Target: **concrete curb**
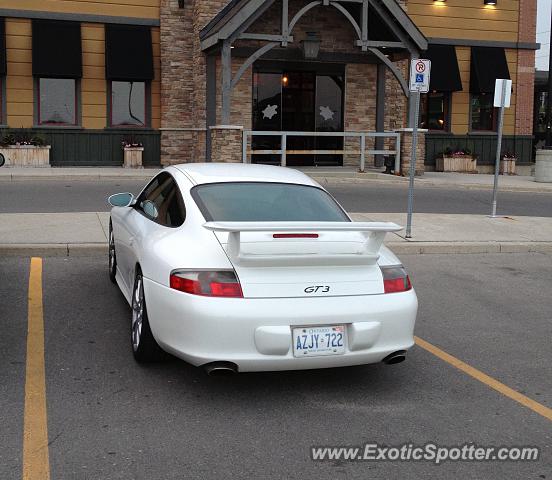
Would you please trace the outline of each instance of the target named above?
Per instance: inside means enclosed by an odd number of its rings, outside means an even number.
[[[543,253],[552,253],[552,242],[390,242],[385,245],[398,255],[431,254],[472,254]],[[63,243],[59,244],[0,244],[0,256],[41,256],[74,257],[100,255],[107,255],[108,249],[107,243],[72,244]]]
[[[338,177],[312,176],[312,179],[323,185],[328,184],[364,184],[369,183],[383,185],[408,187],[408,177],[395,177],[391,176],[385,179],[381,178],[367,178],[349,177],[351,178]],[[416,188],[454,189],[473,190],[478,190],[493,191],[493,185],[478,184],[444,183],[439,183],[432,180],[427,180],[416,178]],[[543,194],[548,193],[552,194],[552,187],[542,187],[538,186],[533,188],[499,185],[499,192],[526,193],[538,193]]]
[[[14,182],[39,181],[58,181],[62,180],[69,181],[91,181],[108,180],[112,181],[123,180],[141,180],[146,181],[153,177],[159,170],[144,170],[148,173],[135,173],[120,175],[110,173],[104,174],[96,174],[92,175],[88,174],[71,174],[49,175],[0,175],[0,182]]]
[[[390,242],[385,244],[397,255],[422,254],[477,254],[500,253],[552,253],[552,242]]]
[[[102,243],[76,244],[61,243],[57,244],[0,244],[0,256],[51,256],[62,257],[71,256],[75,257],[82,256],[90,256],[99,254],[103,254],[107,255],[108,249],[108,243]]]

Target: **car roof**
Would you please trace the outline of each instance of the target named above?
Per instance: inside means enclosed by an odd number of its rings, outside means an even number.
[[[267,165],[232,163],[191,163],[187,164],[174,165],[173,167],[185,174],[194,184],[201,184],[227,182],[243,182],[247,181],[258,182],[266,182],[289,183],[316,186],[320,186],[306,174],[294,169]]]

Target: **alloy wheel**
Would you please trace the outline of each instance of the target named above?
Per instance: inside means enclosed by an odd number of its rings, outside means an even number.
[[[138,275],[136,279],[133,295],[132,308],[132,342],[133,348],[135,351],[139,348],[142,332],[144,309],[144,301],[143,280],[141,275]]]

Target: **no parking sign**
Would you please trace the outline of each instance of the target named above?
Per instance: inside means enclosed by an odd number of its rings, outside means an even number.
[[[431,61],[426,59],[415,59],[411,61],[410,87],[410,91],[414,92],[425,93],[429,92],[431,65]]]

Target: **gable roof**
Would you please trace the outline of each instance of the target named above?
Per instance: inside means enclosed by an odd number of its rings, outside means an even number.
[[[231,0],[200,32],[200,39],[202,43],[202,48],[206,49],[229,37],[234,33],[245,23],[255,19],[261,10],[264,11],[276,1],[274,0]],[[394,26],[401,29],[415,46],[420,50],[427,50],[427,39],[406,13],[396,0],[369,0],[370,4],[376,4],[379,10],[383,9],[389,16],[395,25]]]

